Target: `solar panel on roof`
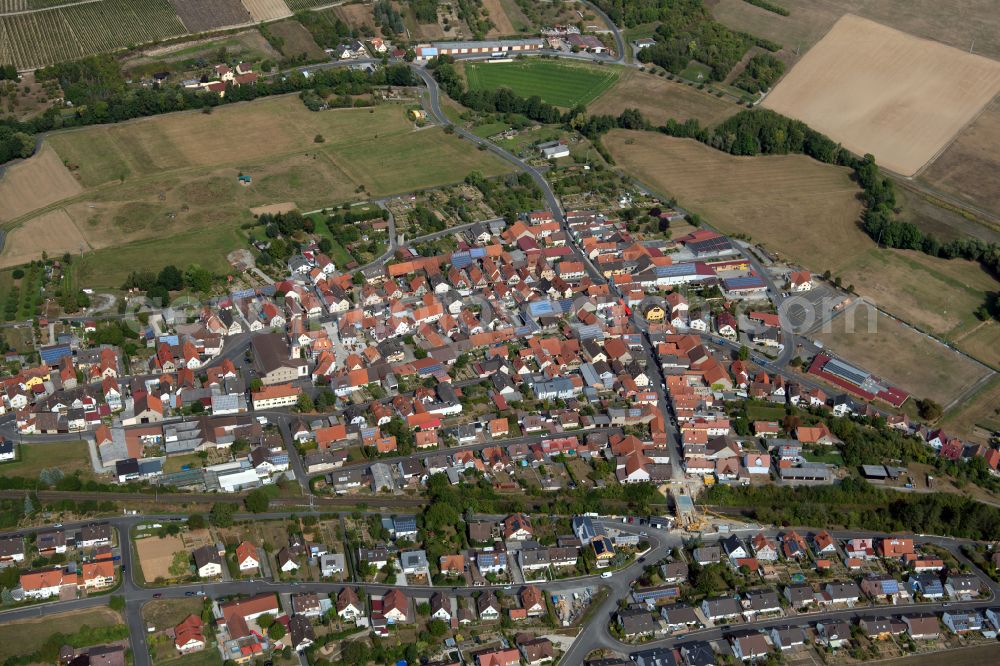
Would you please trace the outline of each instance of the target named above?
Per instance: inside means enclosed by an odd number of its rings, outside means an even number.
[[[732,278],[724,281],[725,287],[728,289],[749,288],[758,287],[766,287],[764,282],[759,276],[750,276],[746,277]]]
[[[827,372],[857,385],[861,386],[868,378],[870,374],[836,359],[830,359],[823,367],[823,371]]]
[[[549,315],[554,313],[552,301],[536,301],[529,304],[529,309],[532,315],[536,317],[545,315]]]

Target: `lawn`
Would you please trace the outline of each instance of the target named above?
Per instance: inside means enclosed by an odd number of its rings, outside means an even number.
[[[200,468],[204,466],[202,458],[196,453],[167,457],[163,467],[164,474],[181,471],[184,466],[188,466],[191,468]]]
[[[18,445],[18,460],[0,464],[0,476],[36,478],[43,469],[52,468],[59,468],[64,474],[69,475],[79,470],[84,479],[94,479],[87,443],[82,441],[75,441]]]
[[[494,89],[505,86],[521,97],[538,96],[547,103],[566,108],[588,104],[613,85],[621,72],[616,68],[563,63],[558,61],[532,58],[522,61],[506,63],[467,63],[464,68],[470,89]]]
[[[786,415],[783,407],[754,404],[747,404],[746,408],[747,418],[751,421],[782,421]]]
[[[692,60],[678,75],[690,81],[699,82],[709,82],[711,73],[711,67],[697,61]]]
[[[52,633],[71,634],[77,632],[84,624],[94,627],[111,627],[122,623],[121,615],[109,608],[102,607],[90,610],[66,613],[46,613],[44,617],[18,622],[0,622],[0,661],[5,661],[7,658],[30,654],[40,648]]]
[[[815,453],[807,451],[803,451],[803,457],[810,462],[815,462],[840,466],[843,466],[844,462],[841,453],[834,451],[825,451],[822,453]]]
[[[159,661],[158,665],[181,666],[221,666],[222,660],[217,649],[213,646],[201,651],[182,656],[172,659]]]

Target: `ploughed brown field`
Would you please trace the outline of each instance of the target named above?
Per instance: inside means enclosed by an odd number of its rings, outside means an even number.
[[[764,100],[763,106],[801,120],[859,154],[873,153],[880,165],[909,177],[934,158],[1000,91],[1000,62],[907,34],[857,16],[845,15],[793,68]]]

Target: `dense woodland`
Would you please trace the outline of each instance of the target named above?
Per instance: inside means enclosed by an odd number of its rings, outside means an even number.
[[[1000,532],[1000,509],[962,496],[940,493],[912,495],[877,488],[862,480],[848,478],[838,485],[806,487],[771,486],[741,487],[719,485],[709,488],[700,500],[704,504],[745,509],[756,521],[781,525],[842,527],[887,532],[902,531],[937,534],[981,540],[993,540]]]
[[[655,45],[640,51],[637,55],[639,61],[653,63],[676,74],[682,72],[693,59],[710,67],[710,79],[716,81],[724,79],[753,44],[771,51],[779,50],[781,45],[733,30],[714,20],[711,13],[701,0],[597,0],[596,4],[618,25],[629,27],[656,21],[661,22],[654,33]]]
[[[376,85],[415,85],[418,81],[410,68],[404,64],[380,68],[371,74],[346,68],[316,69],[307,77],[298,71],[270,79],[259,79],[255,85],[234,87],[229,85],[223,98],[214,93],[187,89],[170,85],[160,87],[140,88],[130,86],[126,83],[118,63],[112,55],[101,55],[56,65],[38,71],[38,81],[57,80],[64,92],[65,99],[74,105],[71,110],[53,108],[30,120],[21,122],[9,117],[0,120],[0,163],[30,155],[27,146],[34,147],[34,135],[59,128],[118,122],[134,118],[190,109],[205,109],[259,98],[311,89],[324,97],[331,95],[358,95],[370,93]]]
[[[735,86],[754,94],[768,91],[773,84],[781,77],[785,70],[785,63],[769,53],[761,53],[751,57],[744,69],[733,82]]]

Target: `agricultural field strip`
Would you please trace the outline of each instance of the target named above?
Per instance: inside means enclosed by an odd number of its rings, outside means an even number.
[[[1000,91],[1000,63],[936,42],[920,38],[848,13],[840,18],[824,38],[784,77],[762,103],[764,107],[801,120],[859,154],[874,153],[880,165],[905,176],[912,176],[943,151]]]
[[[104,1],[102,0],[0,0],[0,15],[10,15],[24,13],[29,13],[52,10],[70,6]]]
[[[114,50],[128,45],[152,41],[186,33],[186,29],[167,0],[102,0],[98,2],[71,4],[25,13],[0,15],[0,59],[12,62],[20,69],[28,69],[90,54]]]

